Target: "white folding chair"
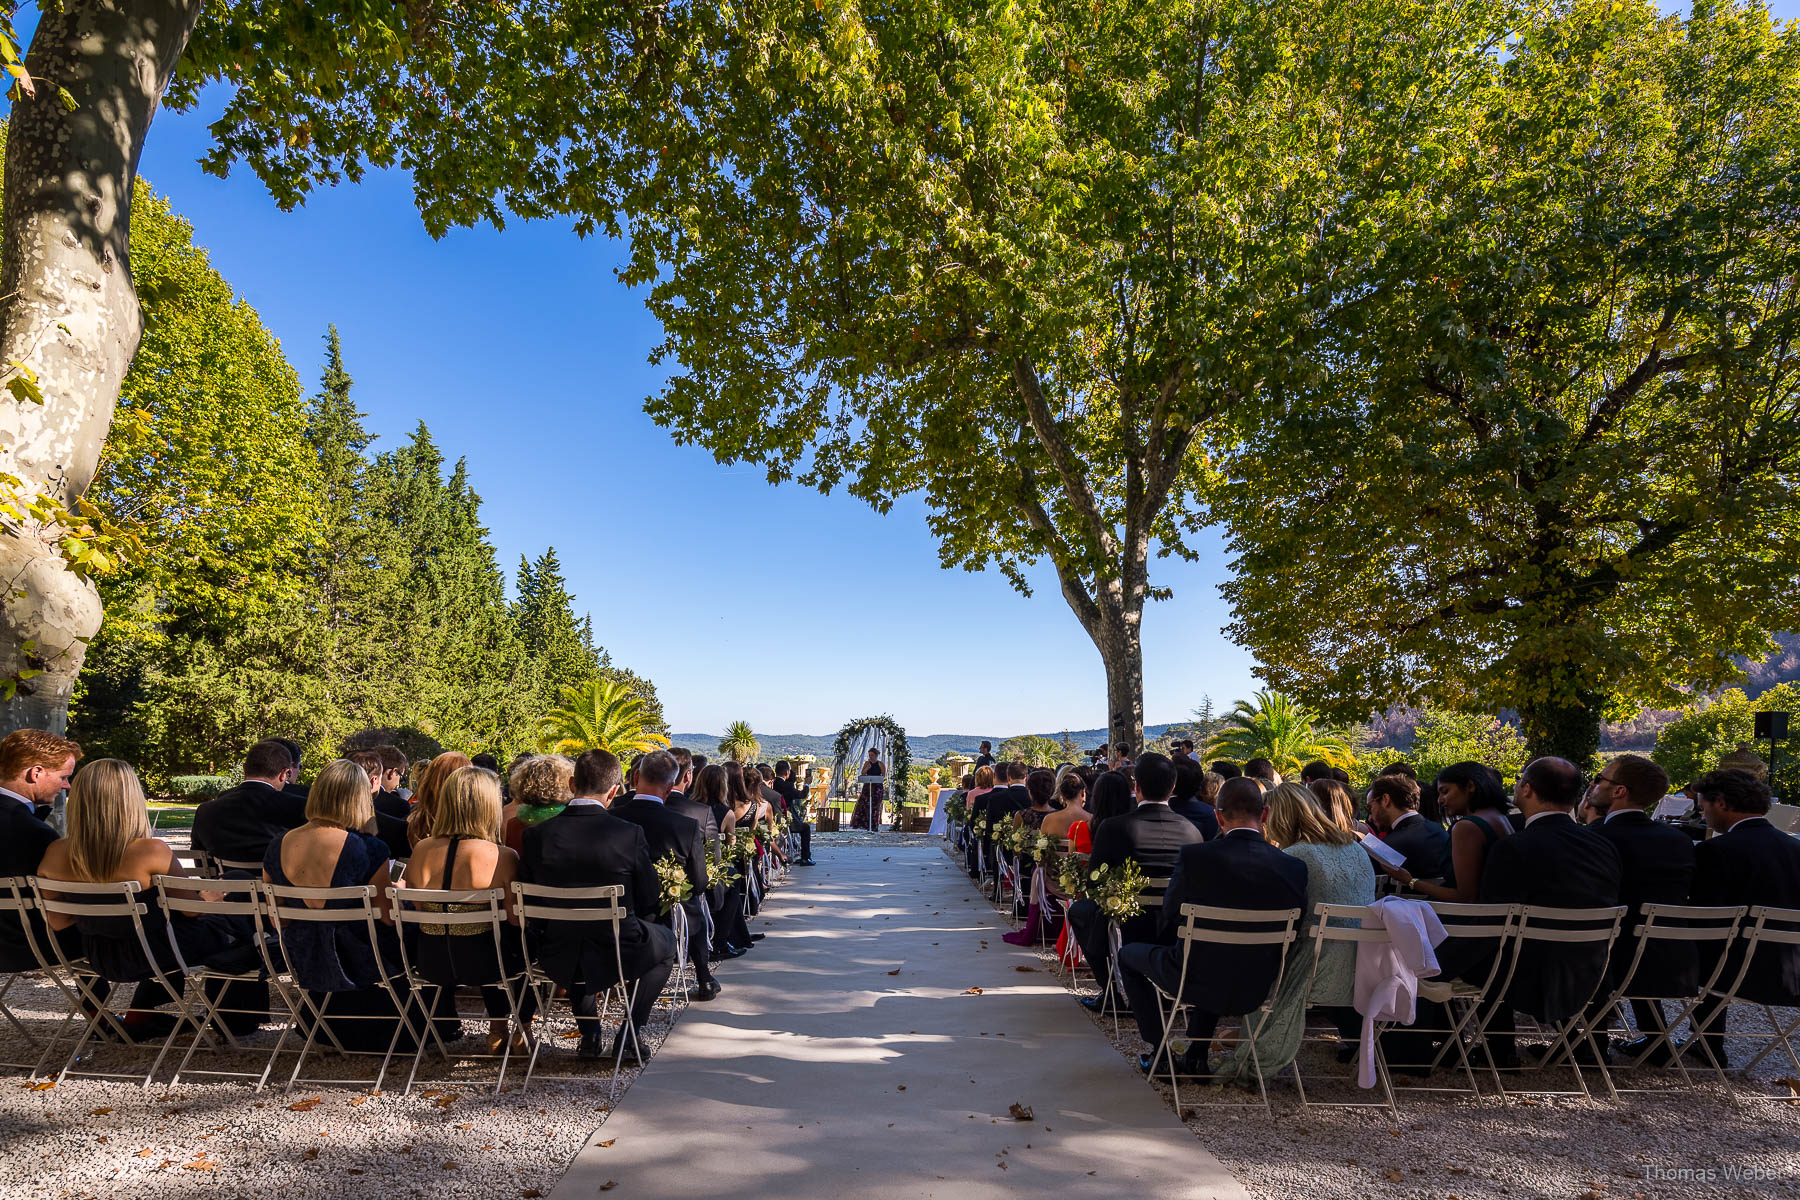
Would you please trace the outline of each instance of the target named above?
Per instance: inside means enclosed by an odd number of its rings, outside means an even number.
[[[1695,1024],[1694,1035],[1686,1045],[1690,1048],[1697,1042],[1714,1066],[1723,1070],[1723,1064],[1714,1059],[1704,1037],[1715,1023],[1722,1023],[1733,1004],[1753,1005],[1761,1011],[1770,1031],[1765,1034],[1749,1034],[1739,1029],[1729,1036],[1768,1043],[1739,1069],[1745,1075],[1779,1047],[1787,1053],[1796,1075],[1800,1077],[1800,1056],[1796,1055],[1792,1040],[1800,1030],[1800,1015],[1784,1027],[1771,1004],[1744,998],[1739,993],[1762,946],[1800,946],[1800,910],[1758,905],[1749,907],[1739,928],[1743,956],[1728,988],[1710,990],[1717,1003],[1704,1021]],[[1775,1100],[1788,1097],[1770,1096]]]
[[[1123,936],[1122,928],[1116,920],[1108,918],[1107,935],[1111,969],[1101,996],[1101,1014],[1112,1016],[1114,1037],[1119,1036],[1121,1021],[1121,1009],[1125,1002],[1125,993],[1118,966],[1118,953],[1122,946]],[[1139,895],[1140,903],[1147,909],[1161,909],[1163,899],[1171,877],[1147,877]],[[1090,964],[1090,968],[1099,980],[1097,969]]]
[[[1627,1001],[1638,1001],[1652,1006],[1664,1018],[1661,1029],[1638,1029],[1639,1034],[1651,1039],[1649,1046],[1628,1061],[1616,1063],[1606,1078],[1612,1093],[1657,1091],[1663,1089],[1618,1087],[1615,1071],[1643,1066],[1659,1050],[1670,1056],[1685,1085],[1693,1081],[1673,1041],[1674,1031],[1685,1021],[1691,1021],[1696,1008],[1715,988],[1727,962],[1727,952],[1746,913],[1746,907],[1698,907],[1647,902],[1640,905],[1642,921],[1635,931],[1636,945],[1631,960],[1617,976],[1619,982],[1594,1013],[1594,1027],[1602,1037],[1610,1016],[1616,1012],[1623,1028]],[[1648,996],[1633,990],[1640,963],[1660,944],[1718,944],[1711,970],[1691,996]],[[1662,1000],[1677,1000],[1683,1007],[1672,1022],[1662,1010]],[[1721,1063],[1712,1062],[1721,1084],[1729,1086]]]
[[[1392,942],[1391,935],[1384,924],[1363,922],[1378,920],[1368,906],[1318,903],[1313,908],[1318,922],[1308,930],[1312,944],[1312,960],[1308,984],[1309,996],[1315,986],[1326,946]],[[1374,1022],[1374,1061],[1386,1102],[1364,1101],[1309,1101],[1306,1094],[1299,1051],[1292,1062],[1293,1075],[1301,1106],[1361,1108],[1388,1108],[1398,1118],[1397,1104],[1385,1062],[1380,1051],[1380,1035],[1392,1022]],[[1319,1042],[1327,1040],[1308,1036],[1302,1031],[1301,1051],[1308,1041]],[[1333,924],[1334,921],[1355,924]]]
[[[1395,1094],[1441,1092],[1468,1095],[1478,1100],[1482,1095],[1470,1056],[1469,1040],[1478,1030],[1480,1017],[1510,963],[1522,915],[1521,905],[1435,901],[1429,903],[1445,931],[1447,939],[1436,948],[1440,961],[1465,955],[1479,965],[1477,981],[1443,976],[1419,981],[1418,999],[1443,1005],[1449,1023],[1437,1028],[1417,1020],[1413,1026],[1388,1028],[1429,1036],[1441,1035],[1442,1044],[1426,1066],[1428,1074],[1436,1071],[1454,1051],[1456,1062],[1468,1084],[1466,1089],[1426,1083],[1405,1083],[1395,1078],[1393,1064],[1382,1058]],[[1497,1067],[1483,1042],[1476,1047],[1487,1059],[1487,1069],[1500,1087]],[[1479,952],[1465,949],[1462,943],[1481,943]]]
[[[1151,1078],[1155,1078],[1158,1061],[1166,1061],[1177,1113],[1183,1111],[1173,1048],[1175,1024],[1190,1006],[1185,999],[1189,961],[1195,944],[1273,947],[1278,955],[1275,977],[1262,1003],[1248,1014],[1218,1014],[1240,1017],[1240,1036],[1248,1046],[1262,1108],[1270,1110],[1266,1084],[1255,1043],[1271,1012],[1285,974],[1289,949],[1296,940],[1302,909],[1275,910],[1226,908],[1185,903],[1180,906],[1181,923],[1176,932],[1182,948],[1180,976],[1176,991],[1172,996],[1152,981],[1163,1013],[1163,1035],[1151,1058]],[[1207,1107],[1242,1107],[1253,1102],[1213,1101]]]
[[[1486,1005],[1478,1032],[1484,1042],[1501,1006],[1511,1004],[1507,997],[1527,945],[1598,945],[1602,948],[1601,967],[1594,990],[1604,985],[1605,966],[1627,910],[1625,905],[1576,909],[1534,905],[1521,907],[1519,928],[1504,985],[1494,994],[1498,1002]],[[1493,1071],[1501,1099],[1511,1095],[1576,1095],[1592,1098],[1575,1046],[1586,1043],[1593,1057],[1593,1064],[1611,1092],[1612,1084],[1599,1046],[1586,1019],[1586,1008],[1592,1000],[1593,993],[1580,998],[1573,1013],[1562,1019],[1533,1018],[1536,1030],[1552,1040],[1543,1055],[1531,1069],[1543,1072],[1565,1064],[1573,1070],[1578,1090],[1572,1092],[1541,1088],[1507,1090],[1499,1069]]]
[[[523,970],[509,974],[505,970],[506,891],[502,888],[472,889],[387,888],[388,908],[399,928],[402,963],[410,985],[426,1015],[436,1013],[444,986],[428,978],[420,970],[415,951],[408,951],[407,926],[415,928],[421,938],[439,936],[474,940],[484,938],[481,929],[485,927],[499,972],[495,980],[479,986],[496,986],[504,992],[509,1006],[509,1029],[502,1048],[494,1092],[500,1093],[511,1057],[514,1031],[525,1031],[520,1007],[525,975]],[[420,1039],[404,1093],[409,1094],[428,1046]],[[473,929],[473,933],[450,933],[445,931]],[[419,907],[426,904],[437,906],[433,911]]]
[[[212,856],[211,861],[219,873],[234,872],[251,877],[260,878],[264,869],[264,865],[261,861],[239,860],[227,859],[222,857]]]
[[[146,1090],[184,1027],[199,1030],[200,1020],[190,1009],[184,983],[184,968],[178,968],[172,976],[160,963],[144,920],[151,910],[140,898],[142,889],[136,881],[87,883],[31,878],[30,882],[40,909],[48,915],[128,922],[149,973],[140,979],[108,979],[109,984],[134,984],[155,979],[172,999],[178,1011],[176,1023],[165,1037],[145,1074],[83,1070],[80,1075],[99,1078],[137,1079]],[[60,966],[76,981],[89,1016],[57,1078],[58,1083],[67,1078],[103,1020],[109,1019],[108,999],[126,989],[114,985],[103,999],[94,984],[104,977],[88,959],[69,959],[57,938],[48,939]],[[173,949],[180,964],[179,950],[160,909],[156,918],[162,925],[156,936]],[[123,1027],[111,1021],[121,1040],[125,1040]]]
[[[217,983],[222,999],[229,984],[272,980],[276,972],[267,952],[263,927],[261,885],[259,880],[205,879],[204,891],[223,894],[221,899],[210,900],[198,894],[202,882],[195,877],[161,875],[153,879],[165,921],[172,921],[175,915],[247,918],[254,933],[255,964],[237,971],[186,962],[176,946],[177,961],[183,981],[191,985],[188,999],[199,1012],[197,1033],[171,1077],[169,1087],[175,1087],[203,1042],[216,1030],[233,1050],[247,1049],[230,1030],[224,1018],[233,1013],[247,1014],[249,1010],[230,1009],[207,994],[207,983]],[[188,1073],[212,1077],[255,1079],[258,1091],[264,1087],[277,1057],[271,1048],[260,1071],[229,1071],[217,1069],[194,1069]],[[275,1019],[273,1009],[265,1016]]]
[[[340,1054],[352,1054],[332,1032],[328,1021],[394,1021],[394,1029],[372,1084],[379,1091],[404,1031],[420,1042],[438,1036],[427,1009],[416,1026],[412,1015],[419,999],[409,987],[403,995],[394,981],[406,979],[403,962],[389,962],[382,952],[380,930],[383,924],[377,905],[375,889],[367,884],[336,887],[305,887],[265,883],[262,888],[267,901],[263,910],[274,933],[284,946],[296,926],[335,925],[352,927],[353,935],[366,938],[376,967],[377,979],[371,986],[386,994],[393,1007],[393,1014],[330,1013],[331,1002],[336,993],[323,992],[324,1000],[316,1000],[301,978],[292,975],[292,990],[283,994],[306,1034],[284,1090],[290,1090],[298,1083],[342,1084],[340,1079],[301,1077],[301,1072],[322,1031],[329,1044]],[[274,1052],[279,1057],[297,1022],[288,1022]],[[312,908],[307,901],[317,901],[325,907]]]
[[[621,929],[629,913],[623,902],[624,886],[618,884],[579,888],[560,888],[514,881],[515,909],[521,920],[519,934],[526,964],[525,984],[536,994],[539,1017],[548,1014],[558,982],[543,972],[532,953],[530,924],[605,924],[610,927],[617,982],[595,989],[602,999],[597,1018],[603,1022],[615,996],[623,1006],[621,1052],[628,1045],[641,1065],[644,1057],[631,1011],[639,987],[636,980],[628,980],[623,964]],[[533,1032],[527,1035],[529,1054],[522,1091],[529,1089],[543,1040]],[[615,1096],[624,1055],[615,1055],[609,1100]]]
[[[28,959],[10,965],[16,969],[0,969],[0,1017],[13,1028],[28,1048],[42,1047],[34,1063],[16,1062],[0,1063],[4,1067],[30,1067],[33,1081],[40,1076],[55,1047],[82,1011],[78,991],[61,977],[54,957],[45,955],[44,942],[51,936],[34,916],[40,909],[26,877],[0,877],[0,921],[9,924],[16,922],[20,929]],[[18,981],[36,976],[49,980],[66,1004],[64,1015],[50,1036],[41,1038],[19,1018],[7,1002],[8,995]]]

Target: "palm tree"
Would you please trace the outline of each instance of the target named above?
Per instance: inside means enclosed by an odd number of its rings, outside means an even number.
[[[1219,722],[1202,751],[1205,758],[1228,758],[1239,761],[1266,757],[1284,778],[1296,776],[1306,761],[1319,760],[1348,769],[1355,761],[1350,738],[1344,731],[1323,726],[1314,713],[1301,703],[1278,692],[1257,691],[1253,702],[1239,700]]]
[[[623,682],[595,677],[587,686],[562,688],[562,705],[536,721],[537,744],[542,752],[572,755],[591,749],[603,749],[621,757],[668,746],[668,737],[649,729],[644,702]]]
[[[757,757],[760,749],[758,739],[747,722],[739,720],[729,724],[717,747],[718,752],[736,762],[751,761]]]

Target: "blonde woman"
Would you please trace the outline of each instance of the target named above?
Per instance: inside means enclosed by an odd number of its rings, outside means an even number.
[[[1357,834],[1341,826],[1307,787],[1291,781],[1278,784],[1266,794],[1270,814],[1264,828],[1267,840],[1306,865],[1308,908],[1315,904],[1368,905],[1374,902],[1375,869]],[[1314,949],[1309,930],[1317,919],[1309,912],[1303,919],[1302,934],[1290,951],[1275,1006],[1256,1040],[1257,1057],[1266,1076],[1293,1061],[1304,1032],[1306,1007],[1311,1004],[1330,1008],[1345,1044],[1340,1050],[1340,1061],[1347,1061],[1361,1030],[1361,1019],[1352,1006],[1355,976],[1354,944],[1336,943],[1326,946],[1313,975]],[[1222,1081],[1252,1082],[1254,1078],[1248,1044],[1241,1044],[1214,1074]]]
[[[155,978],[156,968],[167,974],[178,971],[175,946],[188,964],[204,963],[229,952],[251,932],[225,918],[180,915],[164,925],[152,880],[156,875],[190,875],[166,842],[151,836],[145,797],[133,767],[118,759],[100,759],[86,765],[73,777],[66,804],[66,835],[47,847],[37,873],[46,898],[62,898],[51,881],[98,883],[135,881],[142,889],[138,899],[150,909],[143,919],[156,965],[146,960],[130,919],[47,915],[47,924],[67,950],[77,935],[83,952],[105,982],[139,982],[123,1025],[134,1040],[165,1035],[173,1026],[173,1017],[148,1011],[174,999]],[[211,900],[222,896],[193,889]],[[253,1030],[255,1022],[233,1027]],[[233,999],[230,1007],[245,1007]]]
[[[387,921],[384,893],[392,875],[387,843],[370,832],[375,820],[370,775],[356,762],[340,758],[328,764],[316,777],[306,798],[306,824],[283,834],[270,845],[264,861],[264,880],[275,885],[320,888],[366,885],[376,888],[377,906]],[[320,1000],[330,993],[328,1023],[347,1050],[385,1050],[399,1016],[380,981],[401,975],[396,987],[404,985],[399,948],[391,924],[378,924],[373,940],[365,923],[348,921],[324,924],[294,922],[283,927],[282,945],[296,982]],[[325,907],[323,902],[306,901],[309,907]]]
[[[419,781],[412,802],[413,808],[406,824],[411,843],[417,844],[430,836],[434,820],[437,797],[445,781],[456,771],[471,765],[470,757],[459,752],[445,752],[435,757]]]
[[[517,852],[522,850],[522,841],[525,829],[560,813],[570,798],[573,764],[569,758],[559,755],[537,755],[529,758],[512,769],[509,777],[508,800],[502,810],[503,843]]]
[[[517,876],[518,854],[511,848],[500,844],[502,801],[498,775],[484,768],[469,766],[452,773],[439,793],[431,838],[416,844],[406,872],[411,887],[444,890],[508,889]],[[497,948],[490,925],[419,925],[419,938],[413,953],[419,973],[451,995],[459,987],[479,987],[489,1019],[488,1052],[497,1054],[503,1047],[512,1013],[506,992],[497,982],[522,970],[517,937],[504,937]],[[447,905],[448,911],[481,911],[485,904]],[[514,779],[545,756],[538,756],[514,770]],[[420,909],[446,912],[446,906],[421,903]],[[522,1021],[529,1022],[531,1010],[528,1006],[521,1013]]]

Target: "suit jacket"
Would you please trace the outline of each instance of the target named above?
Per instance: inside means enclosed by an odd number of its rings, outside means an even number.
[[[295,781],[285,785],[282,790],[284,794],[296,797],[302,800],[306,799],[310,790],[309,785]]]
[[[1169,804],[1169,808],[1189,821],[1199,830],[1204,840],[1209,841],[1219,836],[1219,828],[1215,810],[1212,805],[1195,797],[1172,799]]]
[[[673,811],[664,803],[648,796],[634,796],[629,802],[613,805],[609,811],[615,816],[639,826],[644,830],[649,852],[654,863],[671,853],[684,867],[694,898],[704,897],[709,885],[705,864],[705,844],[702,826],[692,817]]]
[[[692,820],[698,825],[703,849],[709,847],[716,851],[719,847],[721,838],[720,817],[711,805],[689,799],[686,795],[671,794],[664,807],[670,812]],[[726,891],[725,885],[715,880],[709,880],[712,906],[716,908],[725,903]]]
[[[407,820],[411,812],[411,805],[395,791],[382,790],[375,793],[373,800],[373,806],[378,813],[395,818],[403,822]]]
[[[257,780],[247,780],[197,807],[193,820],[191,840],[194,848],[208,852],[216,858],[262,863],[271,843],[284,833],[306,823],[305,800]]]
[[[1387,846],[1405,855],[1404,869],[1419,878],[1435,879],[1446,876],[1451,869],[1449,833],[1445,828],[1422,816],[1405,819],[1395,825],[1384,840]]]
[[[997,824],[1012,813],[1030,807],[1029,795],[1023,785],[1011,785],[992,789],[976,799],[971,810],[971,820],[983,814],[989,818],[990,826]],[[992,863],[993,841],[991,833],[980,840]]]
[[[1691,897],[1695,906],[1762,905],[1800,909],[1800,841],[1776,828],[1764,817],[1742,819],[1729,831],[1697,844]],[[1790,1006],[1800,1002],[1800,946],[1767,944],[1760,947],[1740,988],[1738,995],[1753,1002]],[[1720,977],[1720,987],[1729,986],[1742,962],[1741,951],[1736,945]],[[1716,958],[1705,962],[1709,972]]]
[[[1259,832],[1232,830],[1209,842],[1195,841],[1181,848],[1174,864],[1161,915],[1161,932],[1165,942],[1174,942],[1182,921],[1181,904],[1276,911],[1308,908],[1306,864],[1268,844]],[[1197,942],[1190,948],[1184,998],[1204,1012],[1234,1016],[1252,1011],[1265,1001],[1281,964],[1283,949],[1279,946],[1231,946]],[[1178,967],[1180,950],[1172,946],[1156,953],[1172,953]]]
[[[37,875],[45,849],[58,838],[55,831],[35,815],[33,808],[9,796],[0,796],[0,877],[21,877]],[[9,914],[0,917],[0,974],[35,969],[40,964],[31,951],[24,927]],[[45,939],[45,928],[40,913],[30,913],[32,935],[46,955],[51,953]]]
[[[772,786],[775,791],[782,796],[786,812],[792,815],[797,821],[802,816],[806,790],[790,779],[777,777]]]
[[[776,789],[768,784],[761,784],[760,789],[760,798],[768,803],[777,815],[786,814],[786,805],[785,797]]]
[[[660,891],[644,829],[596,805],[571,805],[558,814],[525,830],[519,873],[522,881],[556,887],[624,886],[623,902],[629,914],[620,931],[620,950],[627,978],[643,973],[667,943],[653,938],[648,925],[660,906]],[[610,926],[605,923],[541,923],[535,938],[536,955],[545,972],[565,988],[580,984],[592,989],[609,986],[618,980]]]
[[[1480,892],[1483,903],[1518,903],[1566,908],[1591,908],[1618,905],[1623,871],[1618,853],[1607,839],[1565,814],[1553,813],[1534,820],[1514,835],[1497,840],[1489,849]],[[1601,983],[1607,955],[1604,944],[1526,943],[1521,945],[1509,995],[1514,1005],[1540,1019],[1564,1020],[1586,1005]]]
[[[1120,864],[1127,859],[1134,860],[1147,878],[1169,877],[1183,848],[1203,841],[1201,833],[1188,819],[1174,812],[1166,804],[1139,804],[1130,812],[1102,822],[1094,829],[1090,869]],[[1121,930],[1124,942],[1157,940],[1158,918],[1155,909],[1148,910],[1127,922]]]
[[[1617,988],[1637,951],[1636,930],[1643,920],[1638,910],[1643,903],[1689,904],[1696,856],[1693,840],[1672,826],[1655,821],[1645,811],[1629,809],[1590,827],[1613,846],[1620,858],[1622,871],[1618,902],[1630,908],[1608,970],[1608,986]],[[1645,955],[1629,985],[1630,994],[1657,997],[1686,997],[1698,990],[1698,962],[1695,943],[1657,940],[1646,948]]]

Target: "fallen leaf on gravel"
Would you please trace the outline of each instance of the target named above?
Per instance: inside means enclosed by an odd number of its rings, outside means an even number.
[[[287,1106],[291,1111],[310,1111],[317,1107],[322,1101],[322,1096],[312,1096],[292,1103]]]
[[[1005,1161],[1001,1161],[996,1165],[1003,1170],[1008,1169],[1008,1165]]]
[[[472,1128],[472,1123],[463,1123],[456,1126],[457,1129],[462,1130],[467,1130]]]
[[[896,968],[886,973],[891,976],[896,976],[901,973],[901,968]]]
[[[983,994],[983,989],[979,987],[970,987],[962,994],[977,995]]]
[[[460,1099],[460,1095],[456,1093],[447,1093],[434,1101],[434,1105],[442,1109],[446,1109],[452,1104]]]
[[[446,1170],[458,1169],[459,1164],[456,1160],[452,1159],[444,1161],[441,1165],[441,1169]]]
[[[609,1180],[600,1186],[598,1190],[603,1192],[611,1189],[617,1186],[616,1181]]]
[[[561,1034],[560,1037],[564,1039],[574,1039],[580,1037],[580,1030],[566,1032]]]
[[[1789,1090],[1791,1099],[1800,1099],[1800,1080],[1792,1077],[1779,1077],[1774,1082],[1779,1085],[1786,1086]]]
[[[1384,1170],[1384,1175],[1390,1182],[1397,1183],[1402,1181],[1404,1177],[1403,1172],[1398,1169],[1392,1168]]]
[[[1397,1137],[1401,1136],[1401,1131],[1397,1128],[1390,1128],[1389,1133],[1393,1136]]]
[[[41,1091],[53,1089],[57,1086],[56,1081],[52,1080],[47,1080],[29,1086],[28,1090],[37,1091]]]
[[[111,1107],[102,1107],[91,1110],[89,1115],[95,1117],[107,1115],[113,1111]]]
[[[906,1089],[905,1085],[897,1085],[896,1088],[897,1091],[905,1091]]]
[[[1027,973],[1034,972],[1039,968],[1027,965],[1016,965],[1014,969],[1018,972],[1023,972]]]
[[[306,1161],[316,1161],[320,1155],[320,1150],[316,1145],[303,1152],[301,1157]]]
[[[1033,1108],[1015,1102],[1010,1105],[1009,1112],[1016,1121],[1029,1122],[1034,1119]]]
[[[598,1143],[597,1144],[598,1148],[609,1148],[616,1143],[617,1138]]]
[[[209,1171],[217,1169],[219,1163],[202,1158],[198,1158],[180,1165],[182,1169],[201,1171]]]
[[[370,1095],[361,1095],[351,1099],[349,1103],[352,1107],[359,1106],[367,1102],[374,1097]]]
[[[151,1148],[146,1148],[139,1151],[136,1156],[141,1158],[150,1156],[153,1152]]]
[[[1580,1200],[1603,1200],[1604,1193],[1596,1188],[1591,1188],[1583,1194]]]

